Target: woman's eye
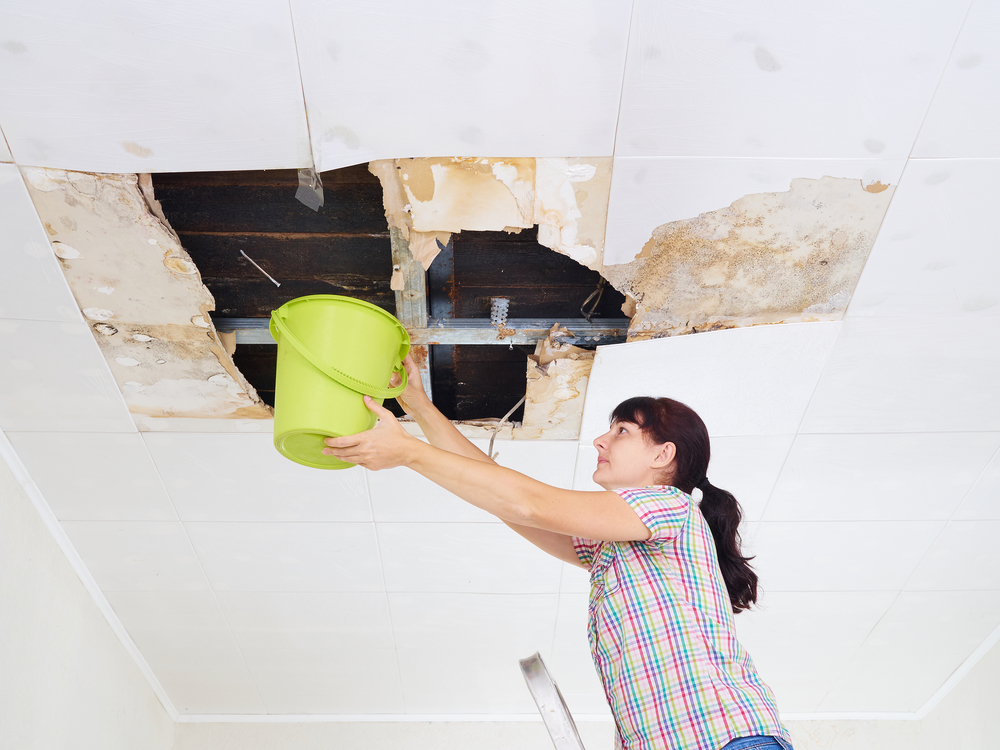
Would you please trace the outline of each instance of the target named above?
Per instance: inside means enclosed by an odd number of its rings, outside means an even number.
[[[623,433],[621,432],[626,432],[626,430],[624,427],[620,427],[619,430],[619,434]]]

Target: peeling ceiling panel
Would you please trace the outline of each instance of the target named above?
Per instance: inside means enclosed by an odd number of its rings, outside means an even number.
[[[899,318],[871,319],[848,318],[822,375],[801,426],[802,433],[894,433],[903,432],[1000,431],[1000,316],[960,318]]]
[[[1000,183],[1000,160],[914,159],[909,163],[848,309],[848,317],[895,317],[911,319],[954,317],[956,321],[985,316],[1000,317],[1000,255],[992,222],[986,219],[996,214],[996,185]]]
[[[605,266],[631,262],[641,253],[657,227],[674,222],[697,219],[701,214],[725,209],[742,198],[760,194],[788,192],[795,179],[817,180],[828,177],[858,180],[858,185],[876,190],[882,185],[898,185],[906,160],[860,159],[724,159],[616,158],[610,196],[604,259]]]
[[[996,41],[1000,34],[1000,4],[981,0],[974,0],[941,79],[913,150],[914,157],[1000,157],[1000,143],[996,136],[1000,126],[1000,100],[989,92],[1000,91],[1000,59],[995,53]]]
[[[178,237],[164,221],[151,192],[145,193],[136,175],[93,174],[50,169],[27,168],[25,176],[32,199],[79,306],[108,363],[129,408],[146,430],[149,421],[191,418],[269,421],[272,413],[238,371],[213,328],[208,313],[216,307],[214,299],[202,282],[197,267],[181,246]]]
[[[580,441],[585,444],[607,431],[611,410],[624,399],[638,395],[668,395],[687,404],[702,416],[712,436],[778,435],[795,433],[831,348],[837,338],[841,323],[813,323],[736,329],[599,347],[589,382]]]
[[[579,3],[514,1],[501,5],[457,5],[441,0],[416,6],[403,0],[348,6],[313,0],[295,0],[292,5],[317,168],[327,170],[371,160],[397,157],[561,154],[612,155],[631,10],[629,3]]]
[[[136,428],[102,354],[86,324],[0,319],[0,351],[4,352],[3,365],[0,369],[0,428],[4,431],[112,432],[134,432]]]
[[[186,1],[138,4],[122,0],[110,0],[97,8],[63,2],[5,4],[0,19],[5,41],[0,46],[0,121],[20,164],[102,172],[139,172],[226,169],[298,168],[310,165],[308,138],[291,19],[283,3],[244,3],[228,0],[208,4]]]
[[[47,233],[35,210],[18,168],[13,165],[0,165],[0,247],[3,253],[4,272],[0,277],[0,318],[79,322],[83,320],[49,240],[49,236],[54,229]]]
[[[968,1],[931,5],[914,14],[898,3],[873,6],[860,0],[819,6],[779,0],[749,6],[733,0],[703,6],[657,0],[636,0],[615,154],[619,156],[833,157],[847,158],[877,155],[896,159],[908,156],[968,6]]]

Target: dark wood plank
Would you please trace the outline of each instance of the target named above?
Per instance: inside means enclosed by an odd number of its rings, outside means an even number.
[[[580,307],[596,287],[550,287],[539,284],[534,286],[472,287],[457,285],[457,292],[454,296],[455,302],[455,318],[489,318],[492,296],[505,296],[511,299],[508,316],[514,318],[566,318],[573,319],[581,317]],[[595,318],[622,318],[621,306],[624,302],[624,296],[609,286],[605,286]]]
[[[387,283],[347,287],[320,280],[293,280],[283,282],[280,288],[265,278],[259,280],[243,279],[221,279],[205,278],[204,282],[217,301],[213,317],[269,317],[272,310],[276,309],[286,302],[299,297],[316,294],[336,294],[368,301],[394,314],[395,298]]]
[[[295,186],[237,185],[181,186],[164,186],[156,189],[155,194],[163,208],[164,214],[175,231],[248,232],[335,232],[380,234],[388,231],[379,184],[335,184],[324,188],[324,206],[316,213],[295,199]]]
[[[224,234],[180,233],[182,244],[198,267],[203,277],[214,277],[260,279],[263,274],[240,254],[241,249],[268,273],[280,281],[296,279],[321,279],[335,283],[342,276],[352,278],[342,285],[349,287],[358,284],[358,277],[366,277],[369,285],[376,283],[388,284],[392,270],[391,246],[388,234],[382,237],[305,234],[296,235],[278,234]]]
[[[265,185],[298,186],[298,171],[293,169],[255,170],[212,172],[160,173],[153,175],[154,190],[160,186],[169,187],[181,186],[196,187],[214,185]],[[364,184],[378,184],[378,178],[369,171],[366,162],[360,164],[321,173],[320,178],[324,185],[357,183]]]

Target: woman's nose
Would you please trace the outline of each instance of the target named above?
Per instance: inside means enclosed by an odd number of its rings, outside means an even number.
[[[607,443],[606,440],[608,433],[604,434],[594,439],[593,444],[595,448],[601,449],[605,448]]]

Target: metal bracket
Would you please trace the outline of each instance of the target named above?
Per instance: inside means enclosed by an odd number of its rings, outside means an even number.
[[[421,263],[415,260],[410,252],[408,240],[404,238],[400,229],[396,227],[390,227],[390,233],[393,268],[394,273],[402,277],[403,289],[395,291],[396,316],[407,330],[426,328],[428,319],[427,314],[428,309],[426,289],[426,272]],[[423,387],[429,398],[433,400],[430,367],[430,352],[425,343],[410,341],[414,348],[420,347],[425,350],[414,352],[413,359],[419,369]]]

